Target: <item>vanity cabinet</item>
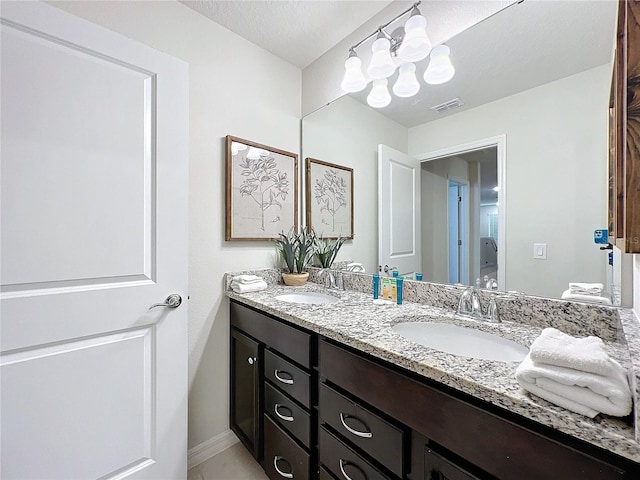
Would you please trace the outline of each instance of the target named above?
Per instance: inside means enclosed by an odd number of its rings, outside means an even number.
[[[537,480],[570,479],[591,480],[640,479],[640,465],[575,438],[350,347],[279,320],[231,300],[232,383],[231,388],[231,428],[260,462],[270,479],[353,480]]]
[[[317,392],[317,376],[314,368],[317,363],[316,337],[310,333],[253,309],[232,301],[230,305],[231,347],[230,428],[259,462],[271,480],[287,478],[298,480],[317,479],[317,416],[313,407]]]

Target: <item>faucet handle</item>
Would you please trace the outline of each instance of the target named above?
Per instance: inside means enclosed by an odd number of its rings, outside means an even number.
[[[487,310],[484,316],[485,319],[493,323],[501,323],[501,319],[500,319],[498,307],[496,301],[497,294],[492,294],[488,305]]]

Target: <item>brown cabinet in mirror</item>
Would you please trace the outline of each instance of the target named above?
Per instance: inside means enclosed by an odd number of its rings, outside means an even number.
[[[617,42],[611,96],[609,178],[609,226],[611,242],[626,253],[640,253],[640,2],[625,0],[619,2]]]

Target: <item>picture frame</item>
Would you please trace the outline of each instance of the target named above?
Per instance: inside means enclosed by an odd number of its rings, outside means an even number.
[[[265,241],[277,239],[279,233],[298,229],[298,155],[293,153],[230,135],[226,135],[226,192],[225,241]]]
[[[354,217],[353,213],[354,183],[353,169],[312,158],[306,158],[306,224],[309,231],[313,230],[324,238],[330,238],[334,239],[339,237],[353,239],[354,235]]]

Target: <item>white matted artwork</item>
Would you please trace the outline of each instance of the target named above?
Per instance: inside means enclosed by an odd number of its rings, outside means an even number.
[[[297,232],[298,224],[298,158],[296,154],[228,135],[226,141],[226,213],[225,240],[271,240],[277,238],[280,232],[286,232],[293,228]]]
[[[306,218],[307,228],[312,229],[325,238],[353,238],[353,169],[311,158],[306,158]]]

